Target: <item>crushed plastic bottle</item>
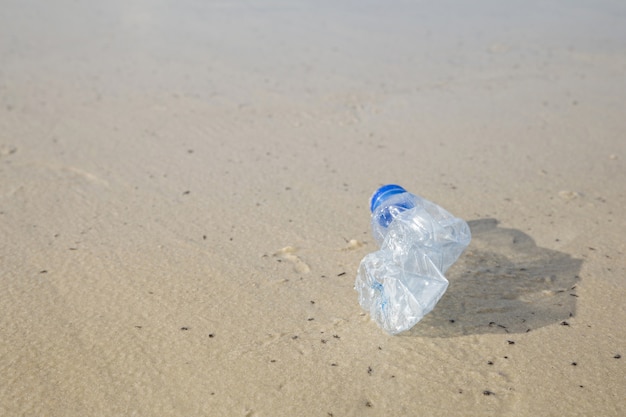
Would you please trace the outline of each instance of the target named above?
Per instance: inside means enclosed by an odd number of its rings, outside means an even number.
[[[360,264],[355,284],[361,307],[370,313],[371,318],[388,333],[396,334],[411,328],[433,309],[449,286],[444,274],[470,243],[471,233],[468,224],[463,220],[455,217],[439,206],[419,196],[411,194],[399,185],[389,184],[378,189],[372,196],[370,201],[372,233],[380,249],[364,257]]]

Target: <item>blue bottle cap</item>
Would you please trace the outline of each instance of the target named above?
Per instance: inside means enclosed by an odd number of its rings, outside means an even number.
[[[395,184],[388,184],[381,187],[376,191],[373,194],[370,200],[370,209],[373,213],[377,207],[390,197],[397,194],[405,193],[407,191],[402,187]]]

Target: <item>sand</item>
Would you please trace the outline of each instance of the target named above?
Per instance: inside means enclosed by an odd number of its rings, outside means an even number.
[[[626,222],[626,9],[622,2],[440,2],[326,2],[269,0],[260,2],[143,2],[3,1],[0,20],[0,416],[501,416],[624,415],[626,411],[626,267],[624,262]],[[474,237],[470,247],[448,273],[450,288],[434,311],[410,331],[395,337],[384,334],[359,307],[353,285],[361,257],[376,249],[369,231],[368,197],[381,183],[396,182],[469,221]]]

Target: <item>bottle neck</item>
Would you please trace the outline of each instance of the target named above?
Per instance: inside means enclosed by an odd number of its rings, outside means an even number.
[[[374,192],[370,200],[370,209],[372,213],[386,200],[395,195],[399,194],[406,193],[406,190],[402,187],[398,185],[394,184],[388,184],[381,187]]]

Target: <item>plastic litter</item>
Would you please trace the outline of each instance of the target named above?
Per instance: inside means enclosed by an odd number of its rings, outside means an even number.
[[[409,193],[399,185],[389,184],[378,189],[371,197],[370,206],[372,214],[371,223],[373,235],[380,249],[365,256],[360,264],[355,285],[361,307],[370,313],[371,318],[388,333],[397,334],[411,328],[433,309],[448,288],[448,281],[443,274],[458,258],[469,244],[471,239],[470,228],[464,220],[457,218],[441,207],[419,196]]]

